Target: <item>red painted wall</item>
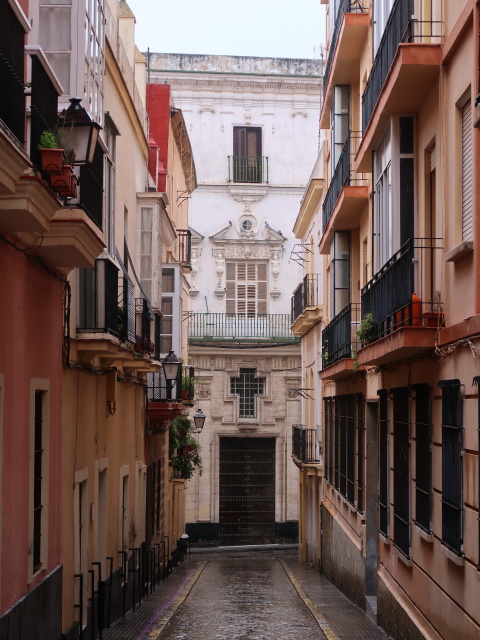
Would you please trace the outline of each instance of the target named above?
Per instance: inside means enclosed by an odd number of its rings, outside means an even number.
[[[149,170],[152,176],[158,175],[158,192],[166,191],[166,171],[168,171],[168,145],[169,131],[170,109],[170,86],[165,84],[147,84],[147,111],[149,115],[150,125],[150,134],[159,148],[159,166],[155,167],[154,157],[156,156],[156,151],[149,156]]]
[[[3,394],[3,409],[2,504],[1,523],[2,528],[0,613],[4,612],[33,586],[44,578],[60,561],[61,423],[63,294],[63,283],[23,255],[0,240],[0,373],[4,375]],[[49,472],[48,531],[43,532],[48,538],[48,559],[45,567],[35,575],[32,584],[28,585],[28,568],[32,558],[28,542],[28,529],[31,506],[29,501],[30,463],[30,380],[35,377],[50,380],[49,407]]]

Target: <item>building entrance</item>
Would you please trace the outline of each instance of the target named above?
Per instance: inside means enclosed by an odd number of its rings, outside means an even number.
[[[219,481],[220,489],[219,506],[220,544],[225,546],[238,545],[268,544],[274,542],[275,517],[275,438],[255,438],[223,437],[220,440],[220,476]]]

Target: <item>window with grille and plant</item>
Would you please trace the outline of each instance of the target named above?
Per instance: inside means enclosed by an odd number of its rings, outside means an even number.
[[[256,417],[256,396],[260,396],[264,395],[265,389],[265,378],[256,378],[256,369],[242,369],[241,367],[238,378],[230,378],[230,394],[239,396],[239,418],[252,418]]]
[[[226,262],[226,312],[248,315],[265,314],[268,312],[267,298],[267,262]]]

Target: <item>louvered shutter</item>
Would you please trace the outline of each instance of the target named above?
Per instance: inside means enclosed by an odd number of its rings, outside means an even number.
[[[259,263],[257,266],[257,304],[258,302],[257,311],[260,314],[267,314],[267,263]]]
[[[473,239],[473,130],[471,114],[471,99],[462,107],[462,199],[462,241],[468,241]]]
[[[227,262],[226,265],[226,313],[236,313],[236,267],[235,263],[231,263]]]

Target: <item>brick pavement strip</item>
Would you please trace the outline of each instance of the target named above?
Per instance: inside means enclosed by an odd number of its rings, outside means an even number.
[[[292,583],[298,594],[313,615],[327,640],[339,640],[338,636],[333,631],[324,616],[320,614],[317,608],[310,598],[307,595],[297,579],[290,570],[285,562],[281,558],[279,561],[286,574]]]

